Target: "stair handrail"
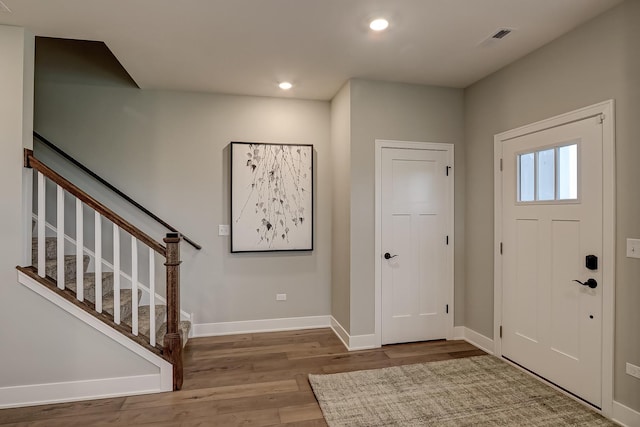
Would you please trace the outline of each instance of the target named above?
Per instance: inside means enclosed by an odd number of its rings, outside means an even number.
[[[176,232],[180,233],[183,239],[197,250],[201,250],[202,246],[195,242],[142,205],[113,185],[91,170],[86,166],[64,151],[34,130],[33,134],[38,140],[55,152],[76,166],[119,196],[169,230],[175,233]]]
[[[180,314],[180,242],[183,236],[178,232],[169,232],[163,240],[166,246],[158,242],[114,212],[50,168],[35,157],[32,150],[24,149],[24,167],[34,169],[101,215],[165,258],[166,274],[167,328],[163,344],[163,352],[173,365],[173,390],[179,390],[183,382],[182,339],[179,332]]]
[[[166,257],[166,247],[114,212],[85,192],[50,168],[35,157],[32,150],[25,149],[25,167],[34,169],[40,172],[45,176],[71,194],[115,224],[151,248],[164,257]]]

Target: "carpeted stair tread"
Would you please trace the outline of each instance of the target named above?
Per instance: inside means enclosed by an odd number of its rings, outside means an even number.
[[[132,310],[132,293],[131,289],[120,289],[120,318],[123,319],[130,318]],[[114,314],[114,302],[113,293],[112,293],[103,299],[103,311],[107,312],[113,316]],[[139,302],[142,293],[141,289],[138,292],[138,300]]]
[[[150,337],[150,308],[149,304],[144,306],[140,306],[138,310],[138,333]],[[156,305],[155,307],[156,337],[158,334],[159,325],[161,325],[165,322],[166,310],[166,305]],[[122,321],[128,325],[131,325],[132,321],[131,313]]]
[[[191,327],[191,321],[180,321],[179,327],[179,331],[182,338],[183,348],[186,344],[188,339],[189,332]],[[163,345],[164,336],[166,335],[166,328],[167,326],[165,321],[160,327],[157,334],[157,342],[161,345]]]
[[[55,259],[57,252],[57,237],[45,237],[45,259]],[[38,249],[38,237],[34,237],[32,240],[32,263],[36,263],[37,259]]]
[[[65,283],[75,281],[76,273],[76,255],[65,255],[64,259],[65,275]],[[47,259],[45,267],[46,274],[55,280],[57,277],[57,259]],[[90,258],[88,255],[83,255],[83,266],[85,272],[89,264]],[[38,268],[37,267],[37,262],[34,262],[34,267]]]
[[[83,284],[84,292],[84,299],[92,303],[95,303],[95,272],[89,272],[84,274]],[[103,298],[113,292],[113,272],[104,272],[102,275],[102,290]],[[77,286],[74,276],[74,280],[65,282],[65,287],[77,294],[76,290]]]

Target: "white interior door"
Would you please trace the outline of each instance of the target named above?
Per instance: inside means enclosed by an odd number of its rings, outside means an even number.
[[[446,338],[448,330],[448,299],[454,282],[449,272],[451,253],[446,249],[449,242],[448,233],[453,215],[449,204],[452,191],[448,169],[448,151],[383,148],[381,158],[381,248],[382,344],[428,340]]]
[[[602,282],[603,218],[602,127],[600,116],[586,119],[516,138],[503,142],[502,212],[503,216],[502,301],[502,352],[504,356],[596,406],[601,407],[602,355]],[[589,254],[597,258],[597,266],[594,258],[587,264]]]

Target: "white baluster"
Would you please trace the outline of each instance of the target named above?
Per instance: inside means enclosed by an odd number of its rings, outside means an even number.
[[[45,176],[40,172],[38,172],[38,210],[37,225],[38,247],[37,255],[38,259],[37,263],[38,267],[38,275],[43,278],[46,276],[46,256],[45,247],[46,243],[45,232],[45,223],[46,193]]]
[[[81,200],[76,198],[76,291],[78,301],[84,301],[84,263],[83,259],[84,255],[83,228],[83,208]]]
[[[132,236],[131,239],[132,271],[131,278],[132,312],[132,334],[138,336],[138,265],[137,242],[136,238]]]
[[[150,325],[150,345],[155,347],[156,343],[156,333],[155,310],[155,253],[153,249],[149,247],[149,283],[150,303],[149,307]]]
[[[95,309],[98,313],[102,313],[102,231],[101,227],[102,223],[100,215],[96,210],[95,215],[94,229],[95,229],[95,267]]]
[[[120,238],[119,227],[115,224],[113,224],[113,275],[114,285],[113,289],[114,295],[114,321],[116,324],[120,324]]]
[[[59,289],[65,289],[65,273],[64,250],[65,239],[64,238],[64,189],[57,185],[57,285]]]

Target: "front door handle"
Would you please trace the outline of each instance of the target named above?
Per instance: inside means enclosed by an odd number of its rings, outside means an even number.
[[[392,255],[388,252],[384,254],[384,259],[388,260],[398,256],[396,253],[396,255]]]
[[[578,280],[573,280],[576,282],[584,286],[587,286],[592,289],[596,288],[598,284],[596,280],[592,278],[589,278],[586,282],[582,282]]]

